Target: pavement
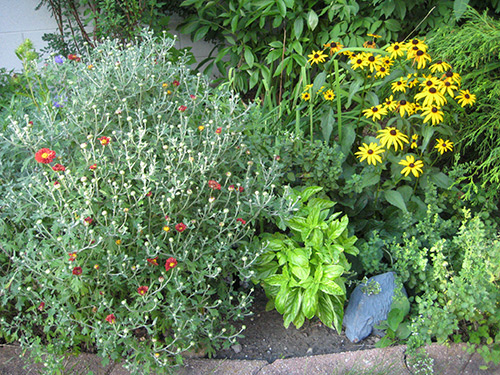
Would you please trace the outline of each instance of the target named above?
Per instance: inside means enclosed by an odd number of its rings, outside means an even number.
[[[426,374],[449,375],[500,375],[500,365],[487,367],[481,357],[477,354],[470,354],[465,351],[465,345],[452,344],[447,346],[433,344],[424,348],[432,360],[428,363],[434,372],[423,372],[422,368],[418,369],[412,367],[406,354],[406,346],[397,346],[379,349],[373,349],[296,358],[280,359],[270,363],[260,360],[230,360],[208,359],[192,359],[186,360],[185,366],[178,371],[178,375],[369,375],[422,375]],[[64,374],[79,375],[87,375],[91,370],[93,375],[133,375],[118,363],[102,366],[99,356],[88,354],[81,355],[68,357],[64,360],[65,370]],[[39,374],[43,364],[25,363],[21,357],[22,351],[17,345],[2,345],[0,349],[0,375],[34,375]]]

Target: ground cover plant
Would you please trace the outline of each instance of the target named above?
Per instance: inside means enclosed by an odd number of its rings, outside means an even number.
[[[248,246],[256,224],[263,214],[281,215],[290,209],[288,202],[277,197],[273,183],[278,167],[276,160],[251,153],[252,146],[244,132],[260,123],[252,107],[244,108],[236,96],[223,87],[213,90],[204,76],[194,74],[169,52],[175,41],[144,34],[140,45],[123,45],[116,41],[106,41],[88,55],[52,58],[37,76],[31,96],[20,96],[1,132],[2,185],[0,221],[2,269],[2,335],[9,340],[17,340],[54,373],[62,360],[58,355],[89,350],[96,351],[107,361],[125,359],[133,372],[170,371],[173,365],[181,363],[183,352],[203,348],[210,353],[223,343],[231,344],[238,333],[229,322],[240,319],[247,313],[253,290],[239,286],[250,279],[258,251]]]

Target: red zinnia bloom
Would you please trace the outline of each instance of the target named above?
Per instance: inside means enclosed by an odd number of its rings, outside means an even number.
[[[209,180],[208,182],[208,186],[213,189],[221,190],[221,185],[217,182],[214,180]]]
[[[42,311],[44,308],[45,304],[46,303],[42,301],[39,306],[38,309],[40,311]]]
[[[243,226],[244,224],[245,226],[246,222],[245,220],[241,218],[237,218],[236,221],[238,221],[242,223]]]
[[[72,271],[72,274],[78,276],[82,274],[82,268],[80,267],[74,267]]]
[[[154,258],[147,258],[147,262],[151,264],[152,265],[158,266],[159,265],[158,262],[158,256]]]
[[[171,257],[172,258],[168,258],[165,264],[165,268],[167,272],[168,271],[173,268],[175,268],[177,264],[177,260],[175,258]]]
[[[180,112],[184,112],[187,108],[185,105],[181,105],[178,109]]]
[[[47,148],[43,148],[36,152],[35,156],[35,160],[40,163],[47,164],[52,162],[56,155],[56,152]]]
[[[148,291],[148,286],[141,286],[137,289],[138,293],[142,296],[145,295]]]
[[[230,185],[228,188],[229,191],[234,191],[235,190],[235,186],[234,185]]]
[[[104,319],[111,324],[114,324],[116,321],[116,316],[115,318],[114,314],[110,314]]]
[[[61,184],[57,181],[55,181],[54,184],[54,186],[57,186]]]
[[[150,190],[147,194],[146,192],[146,196],[148,197],[152,196],[152,192]]]
[[[218,127],[220,128],[217,128],[215,132],[218,134],[220,134],[222,131],[222,127]]]
[[[180,86],[180,85],[179,81],[175,80],[171,83],[175,86]]]
[[[51,168],[55,171],[65,171],[65,167],[63,165],[59,164],[56,164]]]
[[[95,170],[97,168],[97,164],[92,164],[94,165],[89,166],[90,171],[91,170]]]
[[[175,229],[179,232],[183,232],[187,227],[184,223],[180,222],[182,223],[179,223],[175,225]]]
[[[81,58],[75,54],[69,54],[68,57],[69,60],[73,60],[77,62],[80,62],[81,60]]]
[[[244,187],[240,186],[238,189],[240,193],[244,191]]]
[[[97,139],[100,141],[101,145],[105,146],[109,144],[111,139],[108,137],[103,136]]]
[[[196,96],[192,94],[190,96],[191,99],[195,100],[196,98]]]
[[[89,225],[92,224],[93,220],[91,217],[87,217],[83,220]]]
[[[68,253],[69,257],[69,260],[70,262],[75,260],[77,256],[77,253],[75,252],[71,253]]]
[[[170,221],[170,217],[167,215],[166,214],[165,219],[166,221]]]

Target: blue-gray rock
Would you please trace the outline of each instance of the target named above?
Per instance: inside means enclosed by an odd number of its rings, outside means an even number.
[[[348,305],[344,313],[343,325],[345,326],[346,335],[350,341],[356,343],[365,338],[371,334],[374,326],[387,319],[388,314],[391,308],[396,287],[395,276],[393,272],[388,272],[383,274],[372,277],[365,282],[357,286],[351,294]],[[402,286],[402,291],[406,296],[406,292]]]

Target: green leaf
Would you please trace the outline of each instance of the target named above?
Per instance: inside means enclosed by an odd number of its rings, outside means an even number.
[[[314,11],[314,10],[311,9],[308,14],[307,17],[307,23],[310,29],[310,30],[314,30],[318,24],[319,21],[318,16]]]
[[[302,303],[302,311],[304,315],[307,319],[311,319],[315,315],[318,305],[318,284],[313,284],[304,291]]]
[[[380,180],[380,173],[378,172],[373,172],[362,175],[362,179],[360,183],[359,184],[359,189],[362,189],[366,187],[376,185]]]
[[[289,290],[288,285],[284,284],[286,285],[282,285],[274,301],[276,310],[281,314],[283,315],[283,314],[285,310],[286,302],[288,298],[289,294]]]
[[[453,184],[453,180],[447,176],[447,175],[442,172],[437,172],[439,173],[433,173],[429,175],[429,179],[439,187],[445,189],[449,189]]]
[[[312,232],[312,236],[310,236],[307,240],[305,239],[306,246],[310,246],[318,250],[322,248],[324,238],[322,230],[318,229],[313,229]]]
[[[312,195],[318,192],[323,190],[323,188],[318,186],[312,186],[308,187],[301,192],[300,192],[297,194],[301,197],[300,200],[301,203],[305,203]]]
[[[293,323],[298,330],[304,323],[305,319],[305,317],[301,310],[297,316]]]
[[[294,0],[284,0],[284,2],[289,9],[293,9],[294,5]]]
[[[334,306],[329,296],[324,294],[325,293],[320,293],[318,299],[318,306],[317,315],[320,320],[324,325],[328,327],[333,328],[332,324],[335,315]]]
[[[305,266],[299,266],[291,264],[290,266],[289,266],[292,273],[300,280],[306,280],[308,277],[310,273],[310,269],[309,265]]]
[[[246,46],[245,47],[244,52],[244,56],[245,60],[251,69],[253,67],[254,61],[254,56],[251,50],[251,49]]]
[[[287,12],[286,7],[286,5],[284,1],[282,0],[277,0],[276,4],[279,12],[282,17],[285,17]]]
[[[402,211],[407,212],[407,210],[406,205],[402,196],[398,191],[392,190],[387,190],[389,191],[384,191],[384,196],[388,203],[389,203],[401,209]]]
[[[309,200],[308,206],[311,207],[319,207],[321,211],[322,210],[328,209],[334,207],[336,203],[330,200],[325,199],[321,198],[314,197],[310,199]]]
[[[333,281],[335,279],[339,277],[344,273],[344,269],[342,266],[338,265],[329,265],[324,267],[323,272],[323,277],[322,281],[325,280],[329,280]]]
[[[389,19],[384,22],[386,28],[390,31],[396,32],[401,30],[401,26],[399,21],[393,19]]]
[[[320,88],[324,86],[326,79],[326,72],[324,71],[320,73],[316,75],[316,76],[313,83],[312,92],[317,92]]]
[[[392,308],[389,313],[388,315],[387,322],[390,329],[395,332],[397,329],[400,323],[403,321],[404,317],[404,312],[397,308]]]
[[[282,49],[283,47],[283,45],[281,41],[273,41],[269,43],[269,46],[273,48]]]
[[[298,248],[291,251],[288,254],[288,259],[290,263],[300,267],[309,267],[309,257],[305,249],[302,249]]]
[[[291,219],[286,223],[289,227],[289,228],[298,233],[307,232],[310,230],[305,218],[296,216]]]
[[[331,295],[340,295],[338,296],[344,295],[344,292],[342,288],[336,283],[334,281],[323,278],[320,284],[319,285],[319,289],[324,293]]]
[[[299,17],[295,19],[294,24],[294,28],[295,38],[299,39],[301,35],[303,30],[304,22],[303,18],[301,17]]]
[[[209,30],[209,26],[202,26],[201,28],[197,29],[193,37],[193,42],[196,42],[202,39],[206,35]]]
[[[252,89],[258,82],[260,76],[260,72],[259,70],[255,70],[251,73],[249,83],[249,89]]]
[[[273,275],[265,279],[264,282],[272,286],[281,286],[288,283],[289,279],[289,277],[287,277],[281,274],[277,275]]]
[[[470,0],[455,0],[454,2],[453,13],[455,17],[455,20],[458,21],[463,15],[467,9],[467,8],[469,1]]]
[[[288,318],[289,322],[293,321],[297,316],[300,311],[302,298],[302,292],[300,289],[296,288],[297,289],[292,290],[287,301],[286,305],[285,312],[288,316]],[[289,326],[285,323],[285,327]]]
[[[341,150],[344,155],[349,155],[352,146],[355,140],[356,136],[356,134],[353,126],[346,126],[342,128]]]
[[[328,238],[331,240],[335,239],[341,236],[342,234],[346,229],[348,225],[348,218],[347,216],[343,216],[341,220],[337,220],[333,221],[328,225],[327,234]]]
[[[328,143],[336,121],[335,119],[334,112],[332,108],[330,108],[328,112],[325,112],[321,119],[321,128],[323,139],[324,141]]]

